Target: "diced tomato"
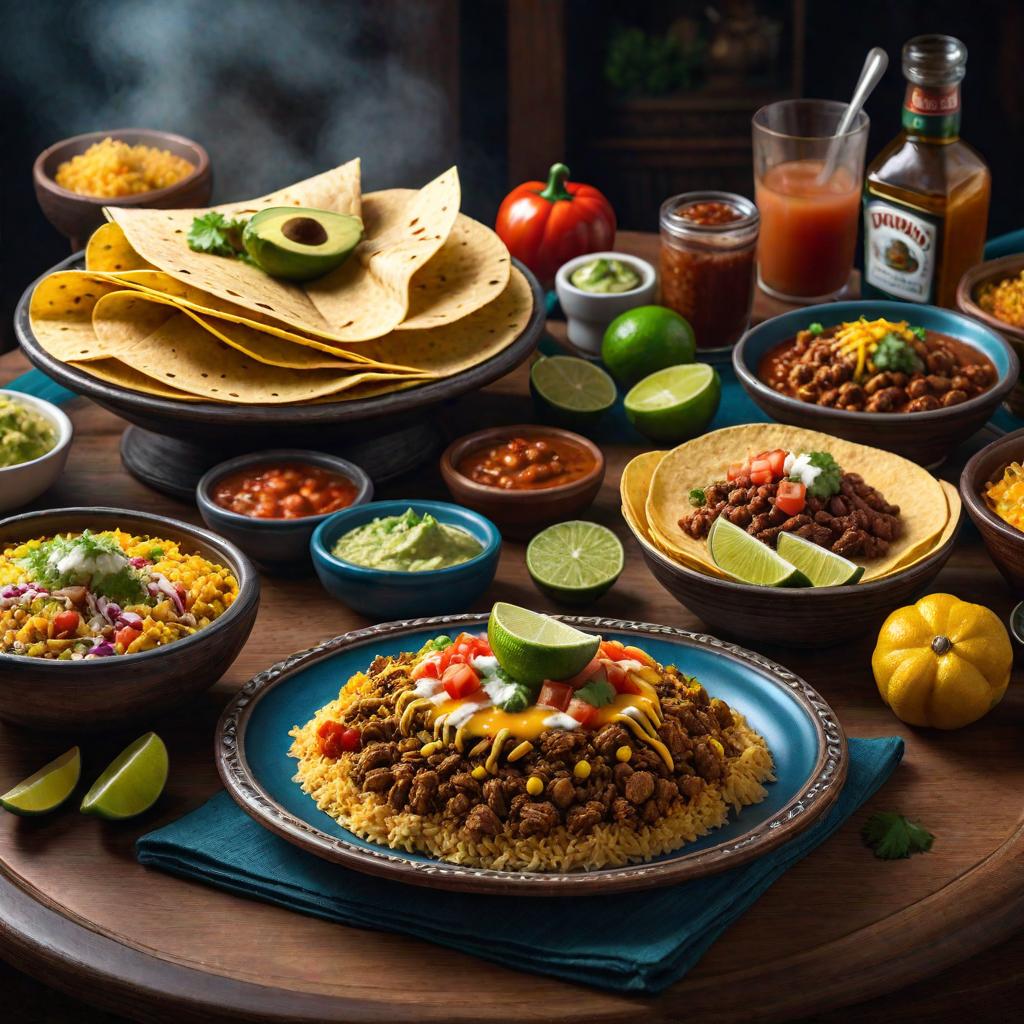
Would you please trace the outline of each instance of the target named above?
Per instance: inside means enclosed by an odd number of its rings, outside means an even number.
[[[451,699],[460,699],[480,689],[480,680],[476,673],[470,666],[463,664],[456,664],[448,667],[441,677],[444,688]]]
[[[771,483],[774,478],[770,461],[767,459],[755,459],[751,461],[750,470],[750,477],[752,484],[759,485]]]
[[[601,661],[597,655],[578,674],[562,681],[573,689],[578,689],[584,685],[597,674],[601,667]]]
[[[127,650],[131,643],[141,635],[141,630],[133,626],[125,626],[115,632],[115,643],[121,645],[123,650]]]
[[[784,464],[788,453],[783,449],[776,449],[764,452],[757,456],[757,460],[767,460],[770,465],[774,478],[778,479],[782,478],[785,474]]]
[[[353,752],[359,749],[361,745],[361,734],[359,730],[339,722],[328,720],[321,724],[317,731],[318,744],[323,755],[332,758],[338,758],[343,752]]]
[[[615,689],[617,693],[626,693],[637,694],[641,692],[640,687],[633,681],[628,672],[617,664],[612,663],[605,666],[607,674],[608,681]]]
[[[432,658],[427,658],[416,665],[411,674],[412,679],[417,680],[423,678],[439,678],[440,672],[438,661]]]
[[[595,706],[579,699],[574,698],[568,703],[567,712],[570,716],[578,721],[581,725],[585,726],[591,723],[597,716],[598,710]]]
[[[80,621],[80,616],[78,612],[73,610],[67,610],[59,613],[54,617],[53,624],[54,632],[55,636],[74,633],[77,629]]]
[[[801,513],[806,505],[806,487],[804,483],[797,481],[784,480],[779,483],[776,496],[776,506],[788,515],[792,516]]]
[[[566,711],[572,699],[573,689],[568,683],[546,680],[543,684],[536,702],[540,706],[547,707],[560,712]]]
[[[452,665],[463,665],[467,663],[467,659],[465,655],[457,652],[449,653],[445,651],[441,661],[442,672]]]
[[[727,479],[730,483],[739,477],[748,475],[749,471],[749,467],[747,463],[734,463],[729,466],[727,473]]]

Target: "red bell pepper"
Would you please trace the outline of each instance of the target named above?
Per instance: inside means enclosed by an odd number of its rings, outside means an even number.
[[[613,248],[616,229],[616,218],[610,203],[600,191],[586,184],[567,181],[569,170],[562,162],[551,166],[547,182],[529,181],[512,190],[503,201],[498,212],[495,229],[514,257],[520,260],[536,274],[543,285],[550,286],[559,267],[570,259],[584,254]]]

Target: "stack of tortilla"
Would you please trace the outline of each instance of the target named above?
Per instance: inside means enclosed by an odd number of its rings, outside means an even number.
[[[944,545],[958,528],[961,512],[961,500],[955,487],[932,476],[927,470],[895,454],[800,428],[770,422],[725,428],[706,434],[669,451],[653,451],[636,456],[624,469],[619,485],[623,516],[638,540],[654,548],[683,567],[718,578],[730,578],[713,562],[705,539],[694,538],[680,527],[679,520],[693,511],[688,492],[726,479],[728,467],[762,451],[779,448],[795,452],[829,451],[845,472],[858,473],[891,503],[899,506],[903,533],[891,544],[885,557],[865,562],[864,583],[903,571]]]
[[[31,325],[38,343],[52,356],[103,381],[140,392],[177,400],[271,405],[350,400],[386,393],[457,374],[498,354],[519,336],[533,312],[533,295],[527,279],[512,266],[506,247],[493,231],[459,212],[461,191],[455,167],[418,190],[395,189],[362,195],[358,159],[259,199],[213,207],[229,217],[244,218],[271,206],[292,205],[360,216],[364,224],[364,238],[343,265],[319,279],[302,283],[275,279],[247,262],[190,250],[186,241],[193,219],[210,211],[108,207],[108,220],[88,241],[85,270],[51,273],[35,287],[30,306]]]

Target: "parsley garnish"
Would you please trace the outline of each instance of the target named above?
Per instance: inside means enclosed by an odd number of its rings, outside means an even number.
[[[909,329],[919,340],[924,341],[926,340],[926,329],[921,326],[911,326]]]
[[[573,693],[573,697],[599,708],[608,704],[615,698],[616,692],[613,686],[605,679],[594,678]]]
[[[864,841],[873,851],[876,857],[887,860],[907,858],[914,853],[926,852],[931,849],[935,837],[924,828],[901,815],[893,812],[876,812],[867,821],[860,832]]]
[[[127,556],[114,537],[97,535],[85,529],[79,536],[58,535],[34,548],[20,562],[34,581],[53,589],[73,585],[86,585],[95,593],[121,604],[133,603],[146,599],[147,591],[138,572],[128,564]],[[108,565],[112,555],[118,568],[108,572],[91,571],[102,558]],[[60,570],[60,562],[72,554],[68,568]]]
[[[703,489],[696,488],[689,491],[689,503],[695,507],[702,507],[707,503],[706,495]]]
[[[827,452],[810,452],[807,457],[811,465],[821,470],[807,490],[808,495],[820,499],[825,499],[839,493],[842,476],[842,470],[832,455]]]
[[[876,370],[898,372],[909,374],[923,370],[923,364],[920,358],[911,346],[896,334],[889,332],[883,337],[870,359]]]
[[[208,213],[194,218],[187,237],[189,247],[194,251],[232,258],[249,259],[242,243],[242,233],[246,221],[229,219],[219,212],[211,211]]]

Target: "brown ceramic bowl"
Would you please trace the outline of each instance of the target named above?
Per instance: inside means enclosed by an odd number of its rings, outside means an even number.
[[[1004,521],[989,508],[981,494],[982,488],[989,482],[1000,477],[1009,462],[1024,460],[1024,429],[1005,435],[980,450],[965,465],[960,481],[960,493],[969,515],[979,531],[992,560],[1016,594],[1024,596],[1024,533]]]
[[[820,648],[850,642],[875,633],[890,612],[909,602],[934,579],[951,554],[959,528],[959,522],[944,544],[922,560],[894,576],[855,585],[815,588],[768,588],[711,577],[678,564],[633,530],[648,568],[664,588],[719,635],[783,647]]]
[[[212,190],[212,170],[209,156],[203,147],[190,139],[168,132],[145,129],[118,129],[83,134],[59,141],[40,153],[33,164],[33,177],[36,195],[44,215],[59,232],[68,237],[75,252],[83,247],[90,234],[104,222],[103,206],[139,206],[166,209],[203,207],[208,204]],[[76,194],[57,185],[54,178],[60,165],[108,136],[132,145],[140,144],[168,151],[194,164],[194,171],[174,184],[164,188],[119,198],[103,198]]]
[[[444,452],[440,461],[440,469],[446,485],[455,501],[484,515],[493,521],[505,536],[513,538],[528,538],[546,525],[573,518],[591,504],[600,489],[605,473],[605,460],[601,449],[590,440],[578,434],[559,428],[535,425],[520,424],[489,428],[457,439]],[[457,466],[471,452],[505,442],[514,437],[533,438],[541,436],[557,436],[585,448],[594,457],[595,465],[584,477],[566,484],[531,490],[505,490],[477,483],[458,471]]]
[[[980,308],[976,300],[980,288],[990,282],[998,282],[1010,277],[1017,277],[1024,268],[1024,252],[983,262],[968,270],[959,281],[956,296],[957,308],[966,315],[976,319],[1001,335],[1015,351],[1020,359],[1024,362],[1024,328],[1008,324]],[[1019,379],[1006,399],[1006,405],[1015,415],[1024,416],[1024,385]]]
[[[21,726],[69,732],[92,732],[137,721],[146,722],[208,689],[220,678],[236,658],[252,630],[259,604],[261,582],[252,565],[239,548],[210,532],[173,519],[119,509],[79,507],[28,513],[0,520],[0,549],[24,540],[87,528],[97,531],[119,527],[139,536],[145,534],[178,542],[184,551],[193,552],[232,570],[240,589],[231,607],[204,629],[173,643],[136,654],[67,662],[0,654],[0,718]]]

